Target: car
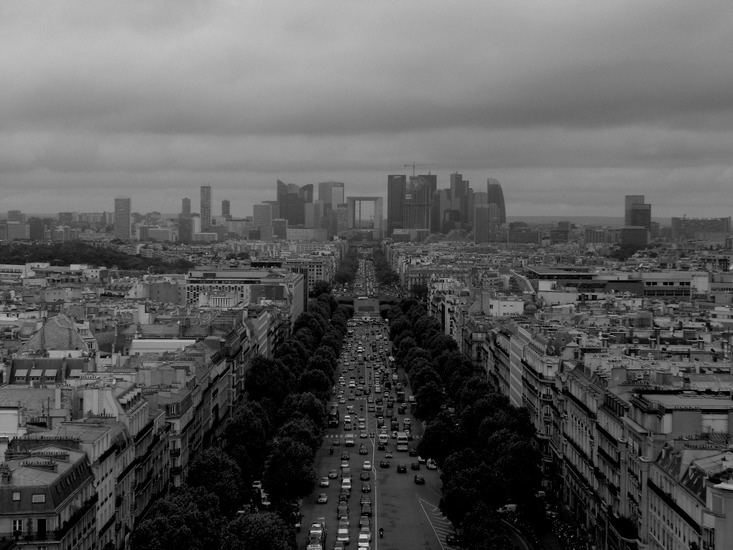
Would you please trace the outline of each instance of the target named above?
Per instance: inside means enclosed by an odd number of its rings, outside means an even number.
[[[390,466],[390,465],[389,461],[385,460],[381,460],[383,461],[380,461],[380,467],[383,468],[389,468]]]
[[[425,484],[425,480],[424,476],[420,475],[415,475],[414,478],[414,483],[417,485],[423,485]]]
[[[325,476],[321,478],[320,483],[320,487],[329,487],[330,485],[330,481],[328,476]]]
[[[350,458],[350,455],[348,451],[343,451],[341,454],[341,461],[346,461],[348,462]]]
[[[368,437],[368,435],[366,431],[361,431],[360,434],[360,438],[363,439],[367,439]]]
[[[363,493],[370,493],[371,491],[371,487],[370,483],[365,483],[367,482],[363,483],[362,482],[361,491]]]
[[[320,504],[326,504],[328,501],[328,495],[325,493],[320,493],[317,498],[317,503]]]
[[[333,447],[334,446],[340,446],[341,444],[341,439],[339,436],[335,436],[332,442]]]
[[[360,529],[364,527],[365,527],[369,528],[370,524],[369,516],[361,515],[359,521],[359,525]]]
[[[361,472],[360,473],[360,480],[363,481],[369,481],[371,476],[369,471],[363,471]]]
[[[347,461],[342,460],[341,463],[341,467],[342,469],[350,467],[349,466],[349,462]]]
[[[460,536],[456,533],[449,533],[446,537],[446,543],[450,546],[461,547],[462,543]]]
[[[384,451],[386,447],[385,443],[379,442],[378,445],[377,449],[380,451]]]
[[[415,448],[411,447],[408,449],[408,453],[410,457],[416,457],[418,456],[417,451]]]
[[[338,477],[338,473],[336,469],[333,469],[329,471],[328,476],[329,479],[335,479]]]
[[[435,461],[432,459],[427,459],[426,464],[427,469],[431,470],[435,470],[437,469],[437,465]]]
[[[405,464],[399,464],[397,467],[397,473],[405,473],[407,472],[407,468]]]
[[[361,444],[359,450],[359,454],[362,455],[367,455],[368,453],[368,451],[365,445],[363,444]]]
[[[411,470],[420,470],[420,466],[419,462],[415,462],[411,463]]]
[[[339,494],[338,501],[341,502],[348,502],[350,495],[348,491],[343,492],[343,491]]]
[[[423,458],[419,456],[418,455],[417,460],[420,464],[426,464],[426,459]]]
[[[344,397],[340,397],[339,399],[339,403],[341,404],[345,404],[346,403],[346,399]]]
[[[361,507],[361,514],[366,516],[371,517],[373,513],[371,504],[366,504]]]
[[[367,470],[365,471],[371,470],[372,466],[370,461],[366,460],[364,462],[363,460],[362,470]]]
[[[371,504],[371,499],[369,495],[362,495],[360,499],[360,505],[363,506],[366,504]]]
[[[340,518],[344,517],[348,517],[348,504],[342,502],[338,504],[337,511],[337,517]]]
[[[388,450],[385,453],[385,458],[393,458],[393,454],[392,451]]]

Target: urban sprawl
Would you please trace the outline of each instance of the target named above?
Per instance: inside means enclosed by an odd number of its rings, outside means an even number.
[[[227,199],[215,214],[212,186],[201,186],[198,213],[186,197],[175,215],[133,212],[133,197],[116,197],[111,212],[31,215],[12,209],[0,223],[0,254],[24,260],[0,260],[0,549],[136,549],[134,535],[158,503],[186,484],[194,462],[211,448],[229,449],[233,420],[251,405],[258,379],[249,372],[257,365],[276,365],[297,347],[292,340],[320,315],[341,354],[321,406],[338,416],[328,430],[342,427],[346,407],[367,407],[362,447],[369,443],[369,454],[403,436],[418,448],[437,416],[456,413],[448,397],[434,415],[414,414],[420,425],[389,431],[379,423],[374,388],[383,375],[404,415],[422,402],[406,362],[419,334],[390,348],[400,307],[419,307],[469,364],[474,377],[529,416],[541,475],[532,506],[509,493],[496,515],[537,548],[652,550],[729,549],[733,523],[733,241],[729,218],[672,217],[668,223],[656,220],[643,194],[618,197],[618,226],[578,225],[571,220],[540,223],[514,221],[497,179],[475,189],[459,174],[451,174],[443,189],[436,174],[387,176],[386,200],[380,196],[346,196],[344,182],[299,186],[278,181],[274,200],[254,205],[250,216],[234,217]],[[317,506],[315,482],[285,513],[263,476],[250,472],[244,497],[232,510],[236,519],[276,508],[293,544],[337,548],[340,541],[326,539],[326,520],[310,522],[306,508]],[[145,268],[34,256],[72,244],[152,262]],[[436,549],[471,535],[466,525],[452,525],[448,532],[436,531]],[[324,465],[329,444],[341,436],[325,429],[311,460]],[[522,515],[522,507],[547,514],[547,537]],[[364,548],[380,545],[366,520]],[[346,386],[352,362],[365,371]],[[416,326],[416,309],[402,312]],[[301,389],[317,382],[291,380]],[[278,436],[262,444],[277,449]],[[348,317],[348,331],[341,335],[342,318]],[[446,460],[435,457],[441,472]]]

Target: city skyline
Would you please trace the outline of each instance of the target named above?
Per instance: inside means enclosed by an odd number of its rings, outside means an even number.
[[[592,3],[574,1],[554,3],[386,3],[300,2],[295,5],[214,2],[193,4],[184,10],[172,0],[152,4],[67,1],[62,7],[32,0],[0,8],[1,78],[7,84],[0,92],[0,187],[3,191],[2,211],[102,211],[120,193],[150,211],[177,212],[182,197],[196,197],[201,185],[209,185],[231,202],[231,213],[251,212],[253,205],[272,199],[273,182],[279,179],[302,187],[328,181],[344,182],[350,195],[386,197],[384,177],[429,164],[441,187],[456,170],[474,186],[490,177],[501,181],[511,216],[601,216],[618,209],[618,196],[644,194],[653,205],[655,218],[729,216],[733,136],[730,102],[733,78],[722,53],[733,47],[733,6],[675,1]]]

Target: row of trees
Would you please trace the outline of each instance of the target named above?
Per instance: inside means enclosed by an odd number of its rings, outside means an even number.
[[[336,303],[327,285],[318,285],[306,311],[295,321],[291,337],[276,349],[273,358],[255,357],[245,375],[246,399],[225,425],[221,446],[204,451],[191,464],[186,485],[154,505],[149,515],[132,534],[132,547],[136,550],[219,548],[230,550],[241,548],[289,550],[295,547],[295,522],[298,499],[310,494],[316,481],[315,454],[322,442],[327,422],[326,409],[337,370],[337,363],[352,310]],[[272,503],[271,512],[259,513],[253,509],[244,514],[236,513],[252,496],[252,480],[261,478]]]
[[[534,441],[534,427],[525,409],[512,406],[506,397],[493,391],[468,358],[460,352],[455,341],[444,333],[438,320],[427,315],[425,308],[414,299],[403,301],[390,312],[390,337],[393,341],[397,363],[405,369],[416,400],[415,415],[425,423],[424,434],[417,447],[421,456],[433,458],[442,470],[442,487],[441,510],[463,534],[464,543],[470,549],[513,549],[497,510],[507,502],[517,503],[528,517],[536,517],[538,504],[535,496],[541,484],[540,454]]]
[[[341,285],[353,283],[359,270],[358,250],[354,247],[350,247],[345,255],[342,259],[338,268],[334,276],[334,282]]]
[[[400,282],[399,274],[393,270],[387,261],[387,259],[381,248],[375,247],[373,251],[373,257],[376,280],[382,285],[386,287],[396,284]]]
[[[183,273],[193,267],[192,263],[182,259],[172,262],[167,262],[159,258],[149,258],[137,255],[130,255],[112,248],[104,248],[92,246],[80,241],[71,241],[62,243],[37,244],[13,242],[0,247],[0,264],[23,264],[33,262],[47,262],[53,265],[88,264],[98,266],[115,267],[120,270],[141,271],[148,271],[158,273]]]

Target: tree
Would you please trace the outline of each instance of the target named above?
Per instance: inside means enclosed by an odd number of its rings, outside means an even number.
[[[219,509],[219,503],[216,496],[202,488],[191,488],[184,486],[168,497],[156,501],[147,516],[131,534],[131,546],[133,550],[198,550],[202,548],[219,548],[222,529],[225,523]]]
[[[190,486],[204,488],[218,497],[221,511],[224,515],[229,516],[233,515],[242,503],[244,493],[243,488],[241,470],[235,461],[219,448],[210,448],[199,454],[190,466],[187,481]]]
[[[323,402],[316,397],[313,393],[304,392],[291,394],[284,400],[281,412],[281,418],[287,418],[301,416],[310,420],[317,429],[321,430],[325,427],[326,417],[326,409]]]
[[[249,399],[256,401],[261,401],[267,398],[271,399],[275,404],[279,405],[290,390],[294,382],[294,378],[282,362],[278,360],[268,359],[259,355],[253,358],[250,368],[245,374],[245,386]]]
[[[441,409],[445,401],[444,395],[437,383],[433,381],[429,381],[418,390],[415,396],[416,400],[416,405],[414,415],[419,419],[429,422],[437,416]]]
[[[260,513],[240,516],[229,523],[223,539],[222,550],[254,549],[263,550],[291,550],[295,544],[295,534],[293,528],[285,524],[283,520],[275,513]]]
[[[307,496],[312,491],[315,484],[317,474],[313,464],[314,455],[310,448],[306,445],[289,438],[279,440],[274,446],[265,469],[263,482],[272,498],[281,501],[288,501]]]
[[[313,290],[310,295],[314,298],[317,298],[324,294],[330,295],[331,291],[331,285],[327,281],[321,280],[314,281]]]
[[[290,438],[309,447],[314,455],[320,446],[321,440],[320,435],[320,431],[311,419],[304,416],[296,416],[282,425],[278,433],[278,439]]]
[[[442,410],[434,419],[425,426],[424,433],[418,444],[417,449],[420,456],[432,458],[442,468],[448,456],[466,447],[468,439],[463,431],[455,425],[455,420],[452,414]]]
[[[440,502],[440,509],[457,527],[461,527],[467,514],[483,503],[491,501],[490,509],[496,509],[503,503],[504,495],[504,486],[494,470],[489,469],[481,460],[478,454],[469,448],[450,455],[445,462],[442,475],[443,485],[443,496]]]
[[[298,392],[309,393],[315,396],[323,402],[328,400],[331,390],[332,381],[322,370],[316,369],[308,369],[300,376],[297,387]]]
[[[224,436],[226,452],[234,459],[240,469],[243,481],[247,486],[254,478],[259,478],[267,455],[267,427],[263,421],[255,412],[253,407],[249,403],[228,420],[224,430]]]

